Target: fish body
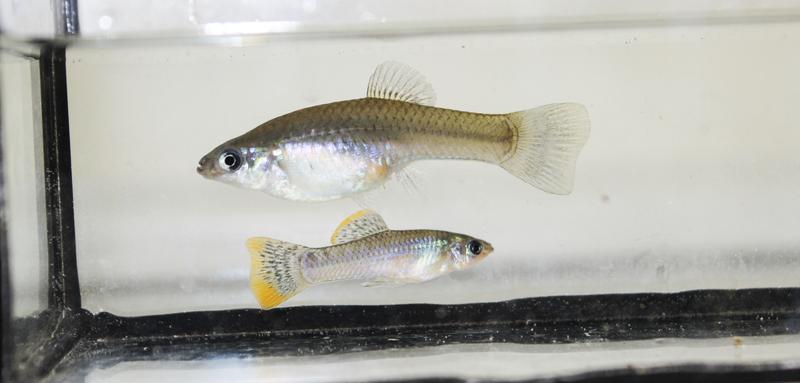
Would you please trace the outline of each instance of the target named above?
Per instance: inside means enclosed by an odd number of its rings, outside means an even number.
[[[349,216],[334,233],[331,246],[320,248],[312,248],[263,237],[249,239],[247,245],[250,251],[252,263],[251,286],[262,308],[272,308],[311,285],[349,280],[365,281],[365,285],[394,285],[423,282],[475,264],[487,256],[493,249],[489,243],[466,235],[436,230],[389,230],[379,215],[366,209]]]
[[[223,143],[201,159],[198,172],[205,177],[240,186],[264,191],[281,198],[300,201],[322,201],[349,196],[376,188],[413,161],[429,159],[457,159],[481,161],[499,165],[531,184],[552,193],[565,194],[571,190],[576,157],[588,137],[589,123],[585,108],[577,103],[553,104],[525,111],[506,114],[483,114],[433,107],[431,88],[416,71],[396,62],[380,65],[371,79],[367,98],[336,102],[302,109],[271,120],[240,136]]]
[[[255,173],[264,177],[254,182],[241,183],[286,199],[317,201],[338,198],[369,190],[384,183],[390,177],[413,161],[424,159],[467,159],[498,163],[507,155],[513,142],[513,132],[503,116],[484,115],[432,107],[400,101],[374,98],[364,98],[310,107],[270,121],[231,142],[230,146],[241,148],[257,148],[265,170]]]

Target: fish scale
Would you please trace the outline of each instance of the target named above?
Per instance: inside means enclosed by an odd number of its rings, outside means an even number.
[[[380,152],[381,156],[394,157],[394,163],[423,159],[454,158],[479,160],[496,163],[503,159],[510,149],[513,133],[503,115],[480,114],[432,107],[392,100],[366,98],[332,103],[299,110],[293,113],[290,118],[278,118],[266,123],[241,137],[241,141],[249,141],[257,137],[267,137],[281,148],[291,150],[293,145],[307,145],[311,147],[324,147],[328,143],[347,138],[362,141],[371,148],[370,152]],[[339,152],[346,153],[352,148],[348,144],[335,148]],[[398,148],[394,153],[382,150],[388,143]]]
[[[438,255],[442,250],[450,233],[431,231],[388,231],[371,236],[362,240],[329,247],[322,250],[317,250],[305,256],[300,258],[302,273],[309,283],[319,283],[340,280],[365,279],[391,279],[406,276],[405,270],[432,263],[431,254]],[[390,263],[394,266],[390,268],[384,267]]]

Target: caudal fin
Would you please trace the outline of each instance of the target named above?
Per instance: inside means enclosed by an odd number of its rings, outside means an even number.
[[[259,237],[247,239],[246,245],[251,255],[251,288],[258,301],[263,309],[269,309],[276,306],[295,295],[308,286],[307,282],[303,279],[300,268],[299,257],[304,251],[305,247],[298,245],[269,238]]]
[[[579,153],[589,137],[590,125],[587,109],[582,105],[573,103],[559,103],[539,107],[506,115],[519,132],[515,153],[500,165],[508,171],[528,183],[546,192],[557,194],[568,194],[572,191],[576,160]]]

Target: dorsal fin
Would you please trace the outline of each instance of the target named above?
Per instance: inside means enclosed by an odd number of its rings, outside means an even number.
[[[388,99],[408,102],[431,106],[435,105],[436,97],[431,85],[420,72],[405,64],[393,61],[388,61],[378,65],[369,80],[367,92],[367,97]]]
[[[348,242],[388,230],[388,228],[381,216],[373,211],[365,209],[357,212],[344,219],[334,231],[331,238],[331,243],[335,245]]]

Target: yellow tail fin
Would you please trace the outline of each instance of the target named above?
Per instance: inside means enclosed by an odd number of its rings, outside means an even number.
[[[298,256],[307,248],[302,246],[269,238],[258,237],[248,239],[246,244],[251,256],[251,288],[258,301],[263,309],[269,309],[275,307],[295,295],[309,285],[302,277]]]

